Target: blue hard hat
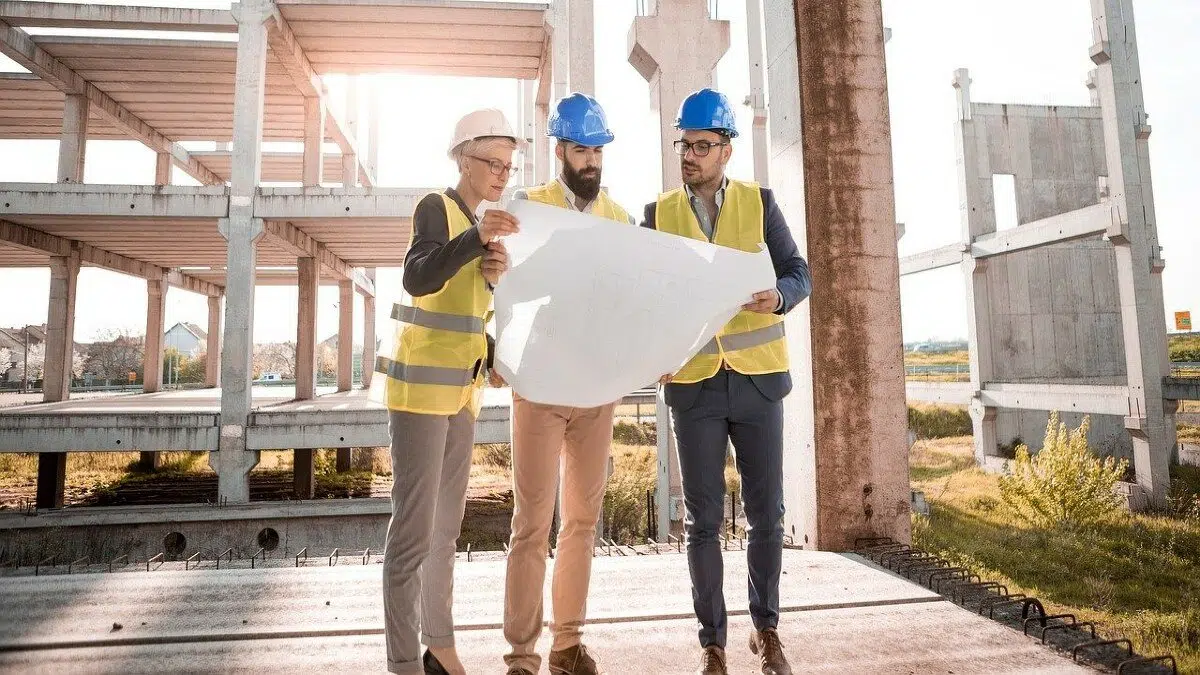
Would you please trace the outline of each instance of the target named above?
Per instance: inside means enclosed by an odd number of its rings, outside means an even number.
[[[682,130],[715,130],[724,132],[731,138],[739,136],[736,127],[735,111],[726,96],[710,88],[705,88],[691,94],[682,101],[675,123],[676,128]]]
[[[548,121],[546,135],[590,147],[602,146],[614,140],[614,135],[609,128],[606,116],[600,104],[591,96],[581,93],[574,93],[558,101]]]

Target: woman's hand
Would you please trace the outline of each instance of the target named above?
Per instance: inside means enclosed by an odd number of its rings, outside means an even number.
[[[519,231],[519,222],[514,216],[503,210],[490,209],[484,212],[483,218],[477,227],[482,244],[487,245],[498,237],[514,234]]]
[[[502,388],[507,386],[505,381],[501,375],[495,370],[493,369],[488,372],[488,380],[491,387],[498,388]]]
[[[486,281],[494,287],[499,283],[500,278],[508,268],[508,256],[507,251],[503,243],[496,241],[487,244],[487,251],[484,256],[481,266],[481,272]]]

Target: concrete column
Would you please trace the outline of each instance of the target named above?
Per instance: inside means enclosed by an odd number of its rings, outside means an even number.
[[[905,399],[890,134],[884,60],[881,0],[845,0],[832,12],[825,0],[794,0],[792,19],[767,24],[769,96],[776,124],[771,124],[774,184],[786,217],[809,261],[815,284],[815,295],[788,318],[788,332],[796,390],[785,401],[785,527],[796,543],[825,550],[851,550],[857,537],[888,536],[906,543],[910,538]],[[803,211],[796,195],[804,194]]]
[[[209,460],[219,475],[218,499],[223,503],[249,503],[249,472],[258,463],[259,452],[246,449],[246,428],[252,407],[251,390],[256,243],[263,233],[263,221],[254,217],[253,202],[260,180],[266,58],[268,47],[265,23],[274,6],[266,0],[244,0],[235,7],[235,16],[239,25],[236,62],[231,193],[228,218],[219,219],[219,231],[227,241],[226,300],[221,359],[221,407],[219,452]]]
[[[1165,312],[1160,274],[1165,264],[1160,256],[1147,143],[1151,132],[1144,106],[1132,2],[1128,0],[1092,0],[1095,42],[1090,54],[1097,67],[1097,87],[1102,110],[1110,198],[1120,213],[1120,227],[1109,234],[1115,252],[1130,401],[1125,425],[1133,440],[1134,467],[1137,481],[1152,506],[1164,506],[1169,482],[1170,439],[1174,434],[1174,417],[1165,406],[1162,396],[1162,378],[1170,372],[1166,352]]]
[[[347,135],[354,141],[357,148],[358,134],[358,77],[350,74],[347,78],[347,92],[345,122]],[[342,159],[343,187],[358,187],[358,158],[356,154],[343,152]]]
[[[319,287],[319,266],[316,258],[298,258],[298,291],[299,295],[295,368],[296,388],[295,399],[300,400],[309,400],[315,397],[315,389],[317,296]],[[315,493],[315,451],[311,449],[294,449],[294,492],[297,499],[312,499]]]
[[[729,22],[710,19],[706,0],[658,0],[656,15],[635,17],[628,36],[629,61],[650,85],[652,108],[659,113],[662,143],[662,189],[669,190],[681,186],[679,162],[671,146],[678,135],[674,122],[683,99],[690,93],[713,84],[713,70],[730,45]]]
[[[668,535],[681,536],[683,532],[683,519],[684,509],[681,477],[670,409],[664,400],[664,389],[660,386],[656,402],[657,470],[656,486],[657,526],[658,542],[667,543]]]
[[[58,169],[58,183],[82,183],[84,175],[89,109],[89,101],[85,95],[77,94],[69,94],[65,96],[63,115],[63,125],[60,139]]]
[[[353,282],[348,280],[339,280],[339,318],[337,387],[340,392],[352,390],[353,364],[354,300],[355,294]]]
[[[74,253],[68,257],[50,257],[51,276],[43,382],[43,401],[54,402],[68,400],[71,377],[71,369],[74,346],[73,338],[76,295],[80,262],[78,254]],[[66,453],[40,453],[38,461],[38,476],[35,502],[36,508],[60,508],[64,506],[65,490]]]
[[[165,328],[164,321],[167,286],[164,280],[147,280],[147,310],[144,361],[143,393],[153,393],[161,391],[163,376],[164,342],[163,335]]]
[[[164,152],[160,152],[156,154],[156,172],[155,185],[162,186],[170,185],[171,181],[173,161],[171,154]]]
[[[65,504],[65,480],[67,453],[39,453],[38,460],[38,472],[35,502],[35,506],[39,509],[62,508]]]
[[[961,235],[964,253],[962,268],[965,277],[970,377],[975,394],[969,407],[972,422],[976,461],[981,467],[986,465],[986,458],[998,454],[998,444],[996,420],[997,410],[984,405],[980,394],[987,383],[996,379],[993,363],[991,308],[987,279],[987,260],[973,258],[969,253],[971,243],[975,237],[996,232],[994,209],[984,207],[994,202],[991,172],[986,144],[973,118],[970,91],[971,80],[967,69],[955,70],[953,83],[957,96],[958,118],[955,130],[959,182]]]
[[[208,328],[206,344],[206,370],[205,381],[206,387],[220,387],[221,361],[222,315],[222,296],[210,296],[208,300]]]
[[[519,83],[521,108],[520,112],[521,130],[528,144],[527,148],[522,152],[523,168],[521,179],[522,185],[532,185],[535,178],[535,161],[536,151],[530,148],[537,148],[536,137],[536,96],[535,92],[536,82],[532,80],[524,80]]]
[[[147,310],[143,372],[143,393],[153,393],[161,391],[163,378],[165,314],[165,307],[167,292],[166,280],[159,280],[147,280]],[[144,471],[151,471],[158,469],[161,465],[161,455],[157,452],[140,452],[139,464]]]
[[[295,370],[297,400],[308,400],[315,397],[316,335],[317,301],[319,278],[319,267],[317,258],[298,258],[298,309]]]
[[[594,5],[593,0],[570,0],[569,9],[569,86],[571,91],[595,95],[595,46]]]
[[[339,283],[339,317],[337,371],[337,391],[346,393],[352,389],[353,369],[353,352],[354,289],[353,282],[342,279]],[[341,472],[349,471],[351,467],[351,447],[337,449],[336,471]]]
[[[71,256],[50,258],[51,279],[49,299],[47,333],[43,379],[43,400],[48,403],[68,400],[72,374],[71,369],[74,350],[73,340],[76,296],[80,263],[79,255],[73,252]]]
[[[555,166],[551,157],[549,140],[546,134],[548,122],[548,105],[536,104],[535,116],[534,147],[535,163],[534,167],[535,173],[534,184],[544,184],[550,180],[551,170]]]
[[[374,296],[364,295],[364,337],[362,367],[362,386],[367,389],[371,386],[376,358],[376,301]],[[368,278],[374,283],[376,276],[376,268],[368,268],[367,273]]]
[[[373,181],[378,183],[379,177],[379,167],[378,163],[379,155],[380,123],[380,110],[381,106],[377,78],[371,78],[368,82],[368,112],[367,165]]]
[[[752,108],[754,114],[752,132],[754,167],[754,180],[763,186],[769,186],[769,155],[767,131],[768,114],[765,81],[764,38],[762,24],[762,0],[746,0],[746,14],[748,49],[750,92],[746,99],[746,104]]]
[[[304,102],[305,124],[303,157],[302,162],[302,182],[305,187],[320,186],[323,181],[323,147],[325,136],[325,126],[326,110],[323,99],[317,97],[305,97]]]

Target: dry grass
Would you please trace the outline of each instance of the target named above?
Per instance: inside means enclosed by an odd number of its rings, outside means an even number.
[[[1129,637],[1141,653],[1173,653],[1179,660],[1180,672],[1197,672],[1200,667],[1200,519],[1196,514],[1186,517],[1123,514],[1099,526],[1075,532],[1027,527],[1017,522],[1000,502],[997,478],[974,468],[970,437],[917,442],[910,456],[913,488],[923,490],[931,506],[931,516],[914,518],[914,541],[919,547],[936,552],[988,579],[1005,584],[1011,592],[1022,592],[1039,597],[1051,613],[1071,612],[1084,621],[1095,621],[1104,635]],[[1183,481],[1200,482],[1199,472],[1189,472]]]
[[[969,363],[969,355],[966,349],[952,352],[938,353],[910,352],[904,352],[904,365],[909,366],[932,365],[965,365]]]

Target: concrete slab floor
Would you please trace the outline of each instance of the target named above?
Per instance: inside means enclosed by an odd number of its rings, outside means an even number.
[[[220,672],[330,669],[381,672],[384,658],[379,564],[259,570],[214,570],[12,578],[0,585],[0,606],[22,610],[0,613],[0,672]],[[781,635],[798,672],[903,673],[1087,672],[1030,639],[941,599],[931,592],[851,555],[789,550],[785,552]],[[586,639],[610,673],[686,673],[694,669],[697,649],[685,556],[675,553],[651,556],[595,558]],[[505,645],[501,631],[504,560],[461,562],[456,566],[456,618],[459,646],[469,672],[500,672]],[[744,551],[726,553],[726,592],[730,614],[730,672],[757,672],[745,644],[750,628],[746,612]],[[16,645],[45,647],[11,651]]]

